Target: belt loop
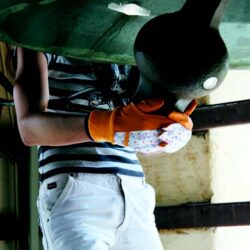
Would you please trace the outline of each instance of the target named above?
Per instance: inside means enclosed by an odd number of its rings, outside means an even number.
[[[71,172],[70,174],[69,172],[69,176],[77,178],[78,177],[78,173]]]

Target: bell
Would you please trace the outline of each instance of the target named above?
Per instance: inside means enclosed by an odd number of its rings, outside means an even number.
[[[216,89],[223,81],[228,70],[229,61],[227,49],[218,29],[219,23],[218,15],[222,14],[222,8],[218,11],[220,5],[223,0],[187,0],[183,7],[179,11],[160,15],[150,20],[141,28],[136,37],[134,45],[134,51],[135,61],[140,73],[140,88],[155,94],[157,91],[157,96],[165,97],[170,94],[174,95],[179,99],[191,99],[205,96]]]

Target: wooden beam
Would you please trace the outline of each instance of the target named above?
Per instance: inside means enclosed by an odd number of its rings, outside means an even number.
[[[210,227],[235,226],[241,226],[250,225],[250,202],[240,202],[238,203],[232,203],[210,204],[211,203],[203,204],[191,204],[178,206],[162,207],[156,207],[155,211],[156,223],[158,229],[166,229],[187,228]]]
[[[191,116],[193,121],[194,125],[193,131],[207,130],[208,129],[219,127],[232,125],[236,125],[250,123],[250,100],[243,100],[241,101],[224,103],[220,104],[201,106],[196,109]]]

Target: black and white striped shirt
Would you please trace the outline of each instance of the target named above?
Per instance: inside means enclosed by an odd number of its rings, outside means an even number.
[[[59,112],[81,114],[87,114],[95,109],[107,110],[111,110],[118,105],[126,104],[130,101],[131,93],[131,85],[127,91],[126,87],[131,83],[127,80],[130,70],[129,66],[98,64],[54,55],[46,54],[49,65],[49,84],[50,94],[49,109],[54,112]],[[132,148],[113,145],[109,143],[87,142],[83,143],[65,146],[38,146],[39,162],[39,171],[41,180],[60,173],[73,172],[104,173],[117,173],[127,175],[140,177],[144,176],[142,168],[136,154]]]

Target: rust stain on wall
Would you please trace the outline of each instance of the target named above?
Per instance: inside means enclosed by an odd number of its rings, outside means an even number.
[[[203,137],[199,137],[193,136],[188,145],[176,153],[172,154],[168,154],[164,153],[159,155],[150,156],[138,155],[141,161],[146,174],[147,180],[150,184],[152,184],[156,191],[156,195],[157,205],[174,205],[183,204],[191,202],[201,202],[210,200],[212,195],[210,169],[210,156],[208,148],[209,146],[209,136]]]

